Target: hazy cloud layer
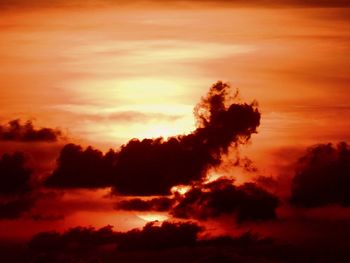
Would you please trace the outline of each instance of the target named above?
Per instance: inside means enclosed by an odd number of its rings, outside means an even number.
[[[83,7],[90,6],[88,7],[109,6],[155,6],[159,5],[163,6],[173,4],[185,6],[192,5],[207,4],[213,6],[233,6],[256,7],[281,7],[285,6],[294,7],[350,7],[350,2],[347,0],[288,0],[282,2],[277,0],[254,0],[250,1],[238,0],[222,0],[218,1],[208,0],[190,0],[186,1],[176,0],[170,0],[162,1],[156,0],[146,1],[138,0],[131,2],[123,0],[117,1],[110,0],[96,1],[91,1],[87,2],[80,0],[74,0],[70,1],[66,0],[54,0],[50,1],[38,0],[28,2],[25,0],[3,0],[0,5],[4,8],[9,8],[22,7],[27,8],[50,7],[68,8],[69,7]]]

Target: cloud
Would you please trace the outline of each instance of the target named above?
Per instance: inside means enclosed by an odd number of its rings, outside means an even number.
[[[29,243],[29,247],[33,250],[38,251],[55,251],[76,250],[80,250],[83,248],[94,247],[105,244],[114,243],[120,240],[121,234],[113,231],[111,226],[107,226],[97,230],[92,227],[77,227],[73,228],[62,234],[55,232],[43,232],[38,234],[33,237]]]
[[[149,211],[168,212],[173,216],[177,218],[185,219],[208,220],[206,219],[217,218],[223,215],[227,215],[235,218],[238,223],[246,221],[263,221],[277,218],[275,211],[279,204],[279,198],[265,190],[254,183],[247,183],[235,187],[233,179],[220,178],[209,183],[199,183],[189,186],[189,190],[184,194],[176,193],[171,197],[164,197],[149,199],[143,199],[139,198],[127,199],[120,201],[115,204],[115,209],[119,210],[140,211]]]
[[[171,207],[175,201],[176,200],[169,198],[165,197],[162,197],[158,198],[154,198],[149,200],[145,200],[140,198],[136,198],[124,200],[120,201],[115,204],[115,209],[118,210],[140,211],[155,211],[162,212],[170,210]]]
[[[27,121],[25,124],[21,124],[20,120],[17,119],[9,121],[7,125],[0,125],[0,140],[5,141],[33,142],[41,142],[39,141],[47,142],[56,142],[61,135],[61,131],[49,128],[45,128],[35,129],[31,121]]]
[[[149,250],[157,250],[170,248],[177,247],[185,247],[192,246],[196,244],[197,238],[198,233],[203,229],[196,224],[192,223],[177,223],[163,222],[161,226],[157,226],[153,223],[149,223],[144,226],[142,230],[132,230],[126,233],[122,238],[120,243],[117,247],[121,250],[140,250],[144,249]]]
[[[0,219],[16,219],[20,217],[26,212],[30,210],[33,206],[35,202],[35,200],[32,196],[28,195],[24,195],[11,199],[0,200]]]
[[[323,245],[324,238],[318,238],[318,242],[311,242],[307,245],[298,243],[293,245],[257,235],[249,231],[241,234],[237,233],[233,236],[211,236],[199,225],[189,222],[166,222],[162,224],[148,223],[141,229],[136,229],[126,232],[116,232],[110,225],[99,229],[91,227],[76,227],[62,233],[56,231],[39,233],[32,238],[27,245],[4,246],[0,242],[0,258],[6,258],[10,262],[22,262],[27,261],[35,263],[44,262],[69,262],[90,263],[102,262],[106,263],[113,262],[200,262],[204,263],[215,262],[319,262],[342,262],[344,258],[348,258],[349,252],[347,243],[341,244],[329,240]],[[307,226],[312,227],[311,222]],[[292,227],[291,231],[296,231]]]
[[[25,157],[23,153],[16,152],[12,154],[4,154],[0,159],[0,181],[1,179],[0,188],[0,219],[14,219],[20,217],[23,213],[27,211],[34,205],[35,199],[31,193],[32,189],[31,182],[32,171],[26,166],[25,161]]]
[[[306,250],[284,245],[276,244],[272,239],[260,237],[248,232],[233,237],[229,236],[202,236],[204,229],[195,223],[185,222],[179,223],[166,222],[162,224],[148,223],[141,229],[136,229],[126,232],[115,232],[110,225],[99,229],[88,227],[76,227],[61,234],[57,232],[46,232],[40,233],[33,237],[28,245],[29,249],[26,253],[26,260],[31,259],[34,263],[45,262],[79,262],[83,263],[100,262],[171,262],[200,262],[204,263],[208,262],[295,262],[310,256],[315,251],[310,252]],[[318,255],[317,259],[322,257]]]
[[[338,204],[342,206],[350,206],[350,194],[349,190],[350,184],[350,149],[347,143],[343,142],[335,146],[331,144],[322,144],[314,146],[307,150],[306,154],[299,159],[296,174],[292,182],[291,197],[290,202],[296,206],[311,207],[315,207],[324,206],[330,204]]]
[[[101,246],[110,244],[114,244],[117,249],[121,251],[150,250],[159,250],[177,247],[191,246],[196,243],[198,233],[203,229],[195,223],[186,222],[180,223],[163,222],[159,227],[154,222],[146,224],[142,229],[134,229],[127,232],[117,232],[113,231],[112,226],[108,226],[98,229],[91,227],[79,227],[73,228],[62,234],[55,232],[46,232],[40,233],[34,236],[29,243],[29,246],[32,250],[42,252],[63,252],[86,251],[86,249],[95,249]]]
[[[233,184],[233,180],[221,178],[215,181],[199,186],[194,186],[182,196],[180,196],[178,204],[170,211],[175,217],[184,218],[191,218],[202,219],[216,218],[222,215],[235,215],[237,222],[250,221],[259,221],[270,220],[276,218],[275,210],[279,203],[278,197],[257,186],[255,183],[246,183],[237,187]]]
[[[57,167],[51,176],[45,182],[47,186],[54,186],[60,188],[101,188],[111,186],[112,182],[112,176],[114,161],[116,157],[116,153],[112,150],[105,154],[98,150],[89,147],[83,150],[82,147],[74,144],[66,144],[63,148],[57,161]]]
[[[29,192],[31,188],[30,183],[30,179],[32,172],[25,164],[25,157],[23,153],[18,152],[13,154],[4,154],[0,159],[0,178],[1,182],[0,187],[0,195],[15,195]]]
[[[209,168],[220,164],[222,155],[227,153],[229,147],[247,142],[260,124],[260,114],[254,103],[250,104],[242,103],[234,103],[236,97],[228,84],[218,82],[210,88],[208,93],[195,108],[195,115],[199,127],[190,134],[171,137],[166,140],[162,138],[138,140],[134,139],[122,146],[118,152],[111,151],[104,155],[99,151],[90,147],[83,151],[80,146],[70,144],[64,147],[58,160],[56,169],[46,182],[48,186],[59,188],[69,188],[78,187],[95,188],[109,186],[113,186],[113,192],[117,194],[145,196],[150,195],[165,195],[170,194],[170,190],[173,186],[181,184],[189,184],[194,181],[202,179]]]

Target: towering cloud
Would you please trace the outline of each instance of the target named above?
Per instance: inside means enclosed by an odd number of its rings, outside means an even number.
[[[339,204],[343,206],[350,206],[350,148],[344,141],[336,146],[329,144],[321,144],[310,148],[304,156],[299,159],[297,171],[292,183],[292,190],[291,201],[294,205],[308,207],[316,207],[331,204]]]
[[[222,155],[226,153],[229,147],[234,144],[243,143],[250,139],[251,134],[255,133],[260,121],[260,114],[254,104],[238,103],[233,103],[234,97],[228,84],[218,82],[210,88],[208,93],[195,108],[195,114],[199,127],[190,134],[172,137],[167,140],[162,138],[141,140],[135,139],[131,140],[116,153],[112,151],[104,155],[100,152],[89,148],[83,152],[78,146],[70,145],[64,148],[58,161],[58,165],[52,176],[48,178],[47,185],[54,187],[83,187],[94,188],[108,185],[113,186],[114,192],[129,195],[168,195],[172,186],[182,184],[188,184],[203,177],[209,168],[220,164]]]
[[[21,124],[20,120],[16,119],[16,120],[9,121],[7,125],[0,125],[0,140],[9,141],[32,142],[44,141],[49,142],[57,141],[61,135],[61,131],[49,128],[45,128],[35,129],[31,121],[27,121],[25,124]]]

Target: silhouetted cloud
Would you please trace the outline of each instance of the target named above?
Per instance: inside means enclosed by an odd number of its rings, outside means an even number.
[[[165,222],[159,226],[149,223],[141,229],[137,229],[126,232],[116,232],[109,226],[98,229],[82,227],[78,227],[61,234],[57,232],[47,232],[41,233],[32,238],[28,245],[30,250],[25,252],[26,260],[31,259],[34,263],[45,262],[77,262],[81,263],[94,262],[157,262],[167,262],[171,263],[180,262],[274,262],[314,262],[313,260],[325,259],[325,253],[315,253],[315,249],[309,252],[309,249],[277,244],[270,238],[263,238],[250,232],[244,233],[235,237],[229,236],[203,237],[203,228],[193,223],[175,223]],[[337,258],[338,257],[331,256],[326,259]]]
[[[184,218],[190,218],[205,219],[218,217],[222,215],[233,214],[238,222],[249,221],[258,221],[274,219],[276,217],[275,210],[279,203],[278,197],[272,194],[252,183],[246,183],[236,187],[231,179],[219,179],[218,180],[202,185],[194,186],[182,196],[179,197],[179,203],[173,208],[171,212],[175,217]]]
[[[57,161],[57,167],[51,176],[47,179],[46,184],[48,186],[53,186],[61,188],[98,188],[110,186],[112,185],[112,176],[114,161],[116,157],[116,153],[112,150],[105,154],[98,150],[88,147],[87,149],[83,150],[81,146],[70,144],[66,144],[63,148]]]
[[[14,219],[20,217],[23,213],[27,211],[34,205],[35,199],[32,195],[31,179],[32,171],[26,166],[25,161],[25,157],[23,153],[16,152],[12,154],[4,154],[0,159],[0,181],[1,179],[0,188],[0,219]]]
[[[126,195],[168,195],[172,186],[182,184],[189,184],[193,181],[201,179],[206,173],[209,168],[220,164],[222,155],[226,153],[230,146],[247,142],[260,124],[260,114],[254,103],[250,104],[242,103],[233,103],[234,97],[228,85],[219,81],[210,88],[208,93],[195,108],[195,115],[197,119],[198,128],[190,134],[172,137],[167,140],[162,138],[141,140],[135,139],[130,141],[117,152],[110,151],[105,156],[100,152],[89,147],[84,152],[80,146],[68,145],[63,149],[58,160],[58,165],[52,176],[48,178],[47,185],[58,188],[81,187],[94,188],[106,186],[113,186],[114,192]]]
[[[27,121],[25,124],[21,124],[20,120],[16,119],[16,120],[9,121],[7,125],[0,125],[0,140],[7,141],[33,142],[37,142],[41,141],[48,142],[53,142],[58,140],[61,135],[61,131],[56,129],[46,128],[35,129],[31,121]]]
[[[14,198],[8,199],[2,199],[0,202],[0,219],[16,219],[20,217],[26,212],[32,208],[35,203],[35,198],[29,195],[21,195],[23,196],[18,196]]]
[[[97,230],[92,227],[77,227],[73,228],[62,234],[55,232],[43,232],[35,235],[29,243],[29,246],[32,250],[48,252],[53,251],[79,250],[96,247],[105,244],[115,243],[119,242],[121,237],[121,233],[113,231],[112,226],[107,226]]]
[[[156,211],[160,212],[165,211],[169,211],[175,200],[170,198],[165,197],[161,197],[159,198],[153,198],[149,200],[145,200],[140,198],[136,198],[124,200],[120,201],[115,204],[115,209],[119,210],[140,211]]]
[[[195,223],[177,223],[163,222],[161,226],[157,226],[153,223],[149,223],[144,226],[142,230],[135,229],[130,231],[123,235],[121,241],[118,245],[118,250],[157,250],[170,248],[177,247],[186,247],[195,245],[197,240],[197,235],[203,229]]]
[[[238,186],[234,186],[234,181],[230,179],[221,178],[209,183],[201,183],[193,185],[184,195],[177,193],[172,197],[166,197],[147,199],[136,198],[123,200],[116,203],[115,209],[119,210],[142,211],[150,211],[169,212],[175,217],[180,218],[205,220],[211,218],[216,218],[222,215],[232,215],[238,222],[249,221],[259,221],[268,220],[276,218],[275,210],[279,204],[278,197],[270,193],[253,183],[248,183]]]
[[[84,251],[88,249],[94,249],[102,245],[114,244],[117,249],[122,251],[139,250],[158,250],[176,247],[192,246],[196,243],[198,233],[203,229],[196,224],[188,222],[178,223],[164,222],[158,227],[154,222],[146,224],[142,229],[134,229],[124,233],[113,231],[112,227],[108,226],[98,229],[91,227],[76,227],[62,234],[55,232],[45,232],[35,235],[29,243],[29,247],[33,250],[41,252],[65,252]]]
[[[1,179],[0,188],[0,195],[15,195],[29,192],[31,187],[30,186],[30,179],[32,172],[25,164],[25,157],[23,153],[18,152],[13,154],[4,154],[0,159],[0,181]]]
[[[344,141],[336,146],[329,144],[320,144],[309,149],[304,156],[299,159],[297,171],[292,183],[291,203],[295,205],[307,207],[314,207],[332,204],[339,204],[343,206],[350,206],[350,148]]]

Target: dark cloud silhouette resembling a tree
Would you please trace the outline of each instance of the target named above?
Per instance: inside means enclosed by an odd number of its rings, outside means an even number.
[[[229,85],[219,81],[210,88],[208,93],[195,108],[195,115],[197,119],[198,127],[190,134],[171,137],[166,140],[162,138],[138,140],[134,139],[121,147],[119,151],[115,152],[111,150],[105,155],[101,152],[90,147],[84,150],[79,146],[70,144],[65,146],[62,150],[55,170],[46,182],[47,186],[58,188],[95,188],[112,186],[116,194],[145,196],[154,195],[169,195],[171,187],[181,184],[189,184],[194,181],[200,180],[205,176],[208,169],[221,163],[221,159],[231,146],[247,142],[260,124],[260,114],[255,104],[235,103]]]

